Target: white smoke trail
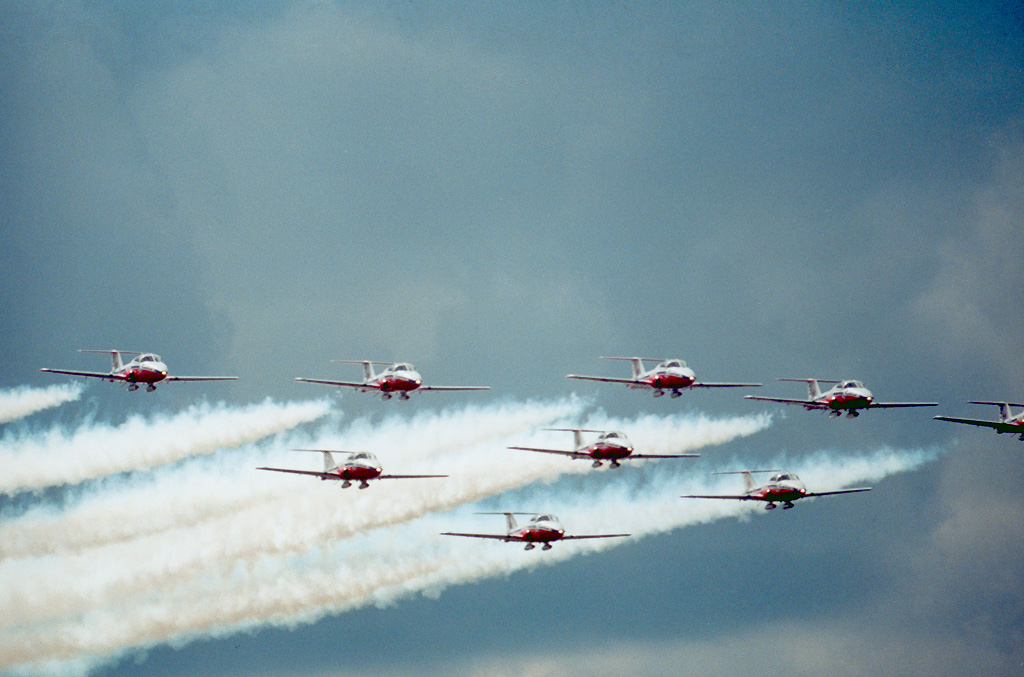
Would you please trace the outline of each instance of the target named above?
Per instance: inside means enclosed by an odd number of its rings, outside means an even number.
[[[83,390],[82,384],[77,384],[58,385],[42,388],[21,387],[5,391],[0,391],[0,424],[28,416],[42,410],[55,407],[67,402],[78,400]]]
[[[57,426],[46,433],[25,433],[20,436],[5,435],[0,444],[0,493],[11,493],[80,482],[130,470],[142,470],[194,456],[209,454],[220,448],[244,444],[322,417],[329,413],[331,405],[328,400],[297,402],[278,404],[269,399],[262,403],[240,408],[224,405],[195,404],[177,415],[154,417],[153,421],[135,415],[119,426],[99,425],[87,426],[70,433]]]
[[[237,569],[240,564],[263,556],[302,552],[374,528],[403,522],[433,511],[446,509],[540,479],[552,479],[562,472],[588,472],[589,464],[568,462],[565,458],[506,451],[506,442],[449,447],[444,436],[427,436],[425,445],[407,442],[405,450],[426,457],[446,448],[431,470],[456,469],[448,480],[408,482],[402,487],[376,486],[371,493],[354,492],[350,504],[341,504],[336,484],[324,486],[305,477],[262,478],[242,483],[263,493],[263,499],[251,503],[249,508],[186,530],[178,529],[59,560],[30,559],[0,563],[0,579],[15,581],[31,574],[48,581],[73,569],[80,583],[72,590],[11,586],[8,611],[23,622],[39,622],[55,614],[72,614],[92,607],[102,598],[118,599],[171,585],[179,579]],[[647,436],[659,437],[667,448],[701,446],[695,430],[719,442],[726,436],[725,429],[734,428],[733,437],[762,429],[770,419],[761,416],[712,422],[704,418],[644,417]],[[443,418],[458,436],[474,440],[481,435],[470,431],[483,420],[481,431],[491,429],[492,416],[481,416],[479,407]],[[570,402],[551,407],[546,419],[567,412]],[[269,500],[271,487],[295,487]],[[534,420],[543,410],[530,405],[525,412]],[[238,484],[238,471],[233,478],[225,476],[224,482]],[[125,513],[120,523],[139,518]],[[395,434],[381,425],[385,439]],[[401,433],[409,423],[394,423]]]
[[[376,425],[369,419],[355,420],[341,433],[326,425],[312,434],[300,431],[275,439],[270,447],[250,446],[198,460],[184,466],[160,469],[144,477],[131,478],[113,490],[105,485],[94,487],[70,509],[62,511],[46,504],[0,526],[0,559],[51,554],[74,554],[88,548],[174,529],[181,529],[262,506],[278,508],[276,501],[301,497],[318,489],[329,503],[339,500],[336,483],[321,488],[312,478],[295,478],[253,470],[258,465],[320,469],[321,458],[290,451],[294,448],[324,448],[377,451],[389,472],[411,472],[405,466],[455,449],[467,453],[478,447],[509,438],[560,419],[578,416],[587,405],[581,399],[573,398],[547,403],[500,403],[419,414],[411,418],[391,417]]]
[[[436,593],[446,587],[535,566],[550,564],[584,553],[628,544],[632,539],[559,543],[550,553],[524,552],[519,546],[436,535],[448,529],[501,533],[500,521],[470,515],[470,508],[464,507],[447,514],[431,514],[405,524],[330,543],[298,555],[264,558],[226,574],[197,577],[147,595],[98,608],[48,624],[45,631],[13,624],[0,634],[1,664],[55,670],[60,666],[80,668],[90,655],[102,662],[133,648],[170,641],[183,642],[203,636],[216,636],[267,623],[289,627],[369,604],[386,604],[414,592]],[[715,520],[763,511],[743,502],[683,500],[679,494],[712,490],[703,471],[661,472],[645,485],[635,481],[636,475],[602,473],[597,486],[553,496],[532,486],[521,497],[505,496],[518,505],[491,507],[519,508],[528,500],[532,506],[564,515],[570,533],[633,532],[633,538]],[[883,450],[872,454],[841,458],[825,453],[809,456],[790,469],[802,473],[812,490],[829,490],[910,470],[936,457],[935,452]],[[39,661],[79,661],[66,664]],[[812,484],[811,478],[828,477]]]

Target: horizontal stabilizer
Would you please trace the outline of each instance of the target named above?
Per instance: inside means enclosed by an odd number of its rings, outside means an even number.
[[[363,360],[331,360],[332,363],[362,364],[369,364],[377,366],[390,366],[396,363],[390,362],[383,362]]]
[[[602,356],[598,359],[610,360],[625,361],[629,361],[638,360],[646,362],[661,362],[666,361],[666,358],[656,358],[634,357],[612,357]]]
[[[825,383],[831,383],[833,384],[841,382],[837,380],[821,379],[797,378],[777,378],[776,381],[793,382],[803,382],[808,383],[812,382]]]
[[[777,469],[757,469],[755,470],[725,471],[713,472],[709,474],[715,475],[738,474],[756,473],[777,472],[781,471]]]
[[[93,350],[79,349],[78,352],[85,353],[108,354],[134,355],[138,355],[143,354],[140,352],[133,351],[113,350],[114,349],[106,350]]]
[[[1004,406],[1024,407],[1024,404],[1020,403],[1016,403],[999,401],[968,401],[968,403],[987,405]]]

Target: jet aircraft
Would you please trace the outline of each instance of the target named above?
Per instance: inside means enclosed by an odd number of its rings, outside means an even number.
[[[555,516],[548,514],[541,514],[514,512],[482,512],[476,514],[501,514],[506,516],[507,533],[503,535],[499,534],[489,534],[445,532],[440,535],[469,537],[500,540],[506,542],[526,543],[525,550],[533,550],[538,543],[542,544],[542,550],[551,550],[552,542],[562,540],[571,540],[626,537],[631,534],[573,535],[566,535],[564,528]],[[533,515],[526,524],[520,527],[516,521],[514,515]]]
[[[301,378],[296,378],[295,381],[356,388],[361,392],[376,391],[382,393],[382,399],[386,400],[391,399],[393,393],[397,393],[399,400],[408,400],[412,391],[459,391],[490,390],[488,386],[424,386],[420,375],[410,363],[393,363],[351,360],[331,360],[335,363],[362,364],[364,371],[364,380],[359,382]],[[386,366],[383,371],[375,374],[373,366]]]
[[[302,470],[267,467],[260,467],[256,469],[280,472],[314,476],[324,480],[342,480],[341,488],[349,488],[353,482],[359,482],[359,489],[369,488],[368,481],[383,479],[407,479],[440,478],[447,477],[447,475],[382,475],[382,467],[379,461],[371,452],[356,452],[315,449],[299,449],[295,451],[306,451],[323,453],[324,470],[319,472]],[[347,454],[348,456],[343,462],[339,463],[333,457],[333,453]]]
[[[1020,407],[1024,404],[993,401],[971,401],[968,403],[988,405],[995,405],[1000,407],[1000,419],[995,421],[949,417],[945,416],[935,416],[934,419],[991,428],[1000,433],[1020,434],[1020,440],[1024,441],[1024,411],[1015,415],[1010,411],[1011,406]]]
[[[766,509],[771,510],[776,507],[776,502],[783,502],[783,509],[789,509],[794,507],[792,502],[802,498],[870,491],[870,487],[855,488],[821,492],[808,492],[804,484],[796,474],[780,472],[773,470],[747,470],[741,471],[718,472],[713,474],[740,474],[744,475],[745,489],[744,494],[730,495],[691,495],[681,496],[685,498],[751,500],[766,502]],[[751,473],[776,472],[765,484],[757,487]]]
[[[514,446],[507,448],[568,456],[573,459],[587,459],[592,460],[592,467],[596,468],[601,467],[604,461],[610,461],[610,467],[616,468],[620,466],[619,460],[627,459],[668,458],[697,458],[700,454],[672,454],[668,455],[654,454],[634,454],[634,447],[624,433],[616,431],[605,431],[581,429],[547,428],[543,430],[574,432],[575,451],[541,448]],[[583,432],[592,433],[600,433],[596,441],[589,444],[584,443],[582,435]]]
[[[634,389],[652,389],[654,397],[662,397],[667,389],[673,398],[679,397],[683,389],[702,388],[752,387],[761,387],[761,383],[746,383],[698,382],[695,373],[683,360],[672,359],[629,357],[603,357],[599,359],[626,361],[632,362],[632,378],[619,378],[568,374],[567,378],[602,382],[623,383]],[[645,369],[644,362],[660,362],[652,369]]]
[[[109,373],[43,368],[39,371],[53,373],[98,378],[111,382],[121,382],[126,383],[129,391],[136,391],[140,385],[145,385],[148,392],[155,391],[157,383],[187,381],[218,381],[237,380],[236,376],[170,376],[166,365],[159,356],[152,353],[144,353],[129,351],[107,350],[78,350],[83,353],[110,353],[112,360],[112,367]],[[132,355],[136,356],[126,364],[122,362],[121,355]]]
[[[837,381],[816,379],[799,379],[781,378],[777,381],[804,382],[808,383],[808,399],[803,400],[747,395],[745,399],[800,405],[806,409],[828,411],[830,417],[839,417],[844,410],[851,419],[859,416],[860,410],[871,408],[888,408],[937,406],[938,402],[876,402],[872,394],[860,381],[852,380]],[[837,384],[826,392],[821,392],[818,383]]]

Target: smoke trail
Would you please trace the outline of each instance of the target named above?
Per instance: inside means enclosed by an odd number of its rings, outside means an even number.
[[[204,636],[219,636],[266,623],[291,627],[368,604],[385,605],[414,592],[437,593],[449,586],[568,559],[579,554],[628,544],[632,539],[559,543],[550,553],[526,552],[514,545],[437,536],[438,532],[454,528],[501,533],[500,520],[471,515],[469,506],[444,514],[434,513],[399,526],[380,529],[289,556],[264,558],[243,568],[213,576],[200,576],[143,596],[47,623],[45,631],[13,624],[0,634],[0,661],[9,666],[35,661],[37,667],[53,670],[61,664],[40,661],[85,660],[92,654],[99,663],[130,649],[170,641],[181,643]],[[503,501],[526,504],[561,514],[570,533],[633,532],[633,538],[746,514],[766,512],[741,502],[682,500],[678,494],[710,489],[704,471],[663,472],[644,485],[635,475],[603,473],[598,487],[554,495],[532,486],[520,495],[506,496]],[[913,469],[937,456],[935,452],[882,450],[872,454],[838,459],[824,451],[788,468],[803,474],[812,490],[829,490]],[[828,476],[828,481],[811,483],[810,479]],[[66,666],[81,667],[81,661]]]
[[[0,392],[0,424],[28,416],[42,410],[58,406],[64,403],[76,400],[80,397],[83,389],[82,385],[77,383],[51,386],[46,388],[41,388],[22,387]]]
[[[245,446],[232,453],[220,453],[180,467],[159,469],[148,475],[123,482],[114,490],[104,485],[94,487],[69,510],[59,511],[54,506],[40,506],[0,527],[0,559],[45,554],[75,554],[84,549],[175,529],[180,529],[266,505],[278,511],[277,500],[300,498],[317,489],[331,503],[338,501],[337,484],[321,487],[311,478],[293,478],[253,470],[258,465],[320,469],[320,458],[293,452],[292,448],[320,448],[378,450],[389,472],[410,471],[405,465],[455,450],[468,453],[481,444],[504,448],[503,440],[557,420],[578,416],[587,404],[576,397],[548,403],[493,403],[485,406],[471,405],[438,413],[426,412],[410,418],[391,417],[376,425],[371,419],[357,419],[340,433],[328,425],[311,434],[300,430],[274,440],[273,446]]]
[[[371,493],[354,492],[351,504],[340,504],[336,485],[310,487],[309,477],[261,478],[254,484],[245,479],[242,486],[264,489],[289,485],[295,488],[271,501],[266,495],[246,509],[186,530],[178,529],[57,561],[32,560],[5,562],[0,570],[6,580],[15,581],[30,573],[43,579],[58,578],[69,570],[75,571],[79,583],[71,590],[19,588],[10,591],[8,609],[23,622],[38,622],[57,613],[69,614],[87,609],[104,597],[123,600],[126,596],[172,585],[178,579],[211,574],[217,567],[229,571],[261,556],[299,553],[374,528],[400,523],[432,511],[446,509],[543,478],[550,480],[563,472],[589,472],[589,464],[567,462],[565,458],[508,452],[504,442],[449,448],[431,470],[457,469],[449,480],[408,482],[403,487],[376,486]],[[694,430],[720,441],[731,426],[736,434],[747,434],[767,426],[769,418],[761,416],[712,422],[703,417],[670,417],[663,419],[645,416],[646,434],[664,438],[667,447],[700,446]],[[480,433],[467,433],[480,417],[488,430],[491,417],[481,416],[477,407],[443,418],[460,436],[476,439]],[[426,445],[427,456],[449,446],[442,435]],[[565,412],[571,405],[565,402],[548,410],[548,419]],[[537,407],[526,407],[531,419],[541,412]],[[424,448],[406,444],[422,457]],[[395,433],[381,425],[383,438]],[[395,424],[400,433],[408,423]],[[139,518],[125,515],[122,522]]]
[[[42,434],[30,433],[17,437],[6,435],[0,444],[0,493],[13,493],[57,485],[71,484],[131,470],[142,470],[194,456],[209,454],[222,447],[238,446],[325,416],[330,410],[330,402],[325,400],[277,404],[269,399],[264,402],[239,409],[225,405],[195,405],[176,415],[155,417],[151,422],[140,416],[133,416],[120,426],[99,425],[80,428],[70,434],[59,427]]]

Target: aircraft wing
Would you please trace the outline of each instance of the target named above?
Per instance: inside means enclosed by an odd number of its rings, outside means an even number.
[[[861,488],[855,488],[821,492],[808,492],[803,495],[804,498],[809,497],[832,495],[850,493],[870,491],[872,487],[863,487]]]
[[[603,534],[601,535],[564,535],[560,540],[574,540],[591,539],[606,538],[627,537],[632,535],[630,534]]]
[[[574,451],[556,450],[550,449],[514,446],[510,446],[509,449],[525,450],[543,453],[562,455],[577,458],[590,458],[590,456],[585,454],[581,454]]]
[[[201,381],[219,381],[238,380],[238,377],[232,376],[228,377],[218,376],[169,376],[162,380],[165,382],[178,381],[188,382]]]
[[[450,532],[443,532],[441,535],[469,537],[500,540],[505,541],[511,540],[507,535],[487,534],[466,533]]]
[[[991,428],[1001,432],[1022,432],[1021,426],[1010,425],[999,421],[995,421],[959,418],[943,416],[935,416],[934,419],[939,420],[966,424]]]
[[[625,459],[640,458],[640,459],[655,458],[696,458],[700,457],[700,454],[673,454],[669,455],[651,454],[632,454]]]
[[[294,381],[340,386],[363,388],[371,388],[376,389],[379,387],[375,384],[362,382],[351,382],[317,379],[295,378]]]
[[[288,473],[315,476],[324,479],[342,479],[337,475],[323,472],[276,468],[268,467],[259,467],[256,469],[264,470]]]
[[[755,497],[748,495],[683,495],[682,498],[716,499],[746,500],[760,500]]]
[[[565,378],[603,382],[621,383],[635,385],[647,385],[646,383],[633,379],[608,377],[588,376],[569,374]]]
[[[748,395],[743,397],[746,399],[797,405],[814,408],[827,408],[826,404],[813,401],[814,400],[801,400]]]
[[[432,478],[444,478],[449,476],[447,475],[380,475],[373,479],[409,479]]]
[[[723,388],[746,387],[760,387],[764,384],[758,383],[742,383],[720,382],[695,382],[689,387],[696,388]]]
[[[421,391],[469,391],[490,390],[490,386],[421,386],[416,390]]]
[[[41,368],[40,371],[45,372],[70,375],[101,378],[113,380],[120,378],[108,372],[104,373],[54,369],[46,368]]]
[[[937,402],[873,402],[868,405],[868,408],[887,408],[910,407],[938,406]]]

